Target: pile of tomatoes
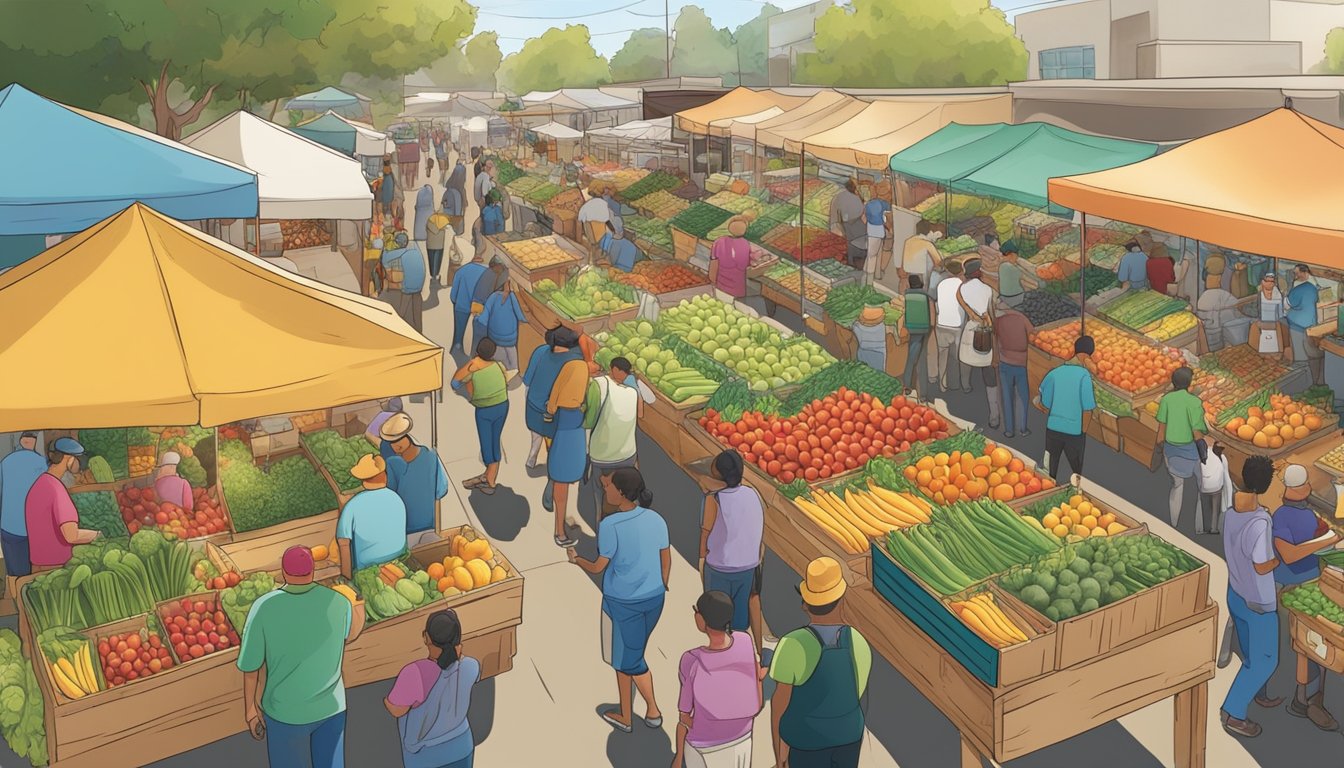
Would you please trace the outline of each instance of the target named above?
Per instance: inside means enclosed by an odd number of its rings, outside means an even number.
[[[240,640],[237,633],[231,626],[221,607],[212,598],[208,600],[198,597],[194,599],[189,597],[161,608],[161,619],[169,634],[169,641],[178,658],[184,661],[196,659],[239,644]]]
[[[175,661],[157,633],[143,631],[124,634],[115,634],[99,639],[97,645],[98,654],[103,664],[103,673],[108,686],[113,687],[172,668]]]
[[[909,449],[916,442],[946,438],[948,434],[946,421],[930,408],[903,396],[895,396],[889,405],[867,393],[856,392],[843,387],[834,393],[814,401],[793,417],[767,416],[751,411],[735,422],[722,421],[719,413],[711,409],[700,419],[700,424],[723,444],[739,451],[745,459],[782,483],[789,483],[798,478],[811,482],[832,477],[858,468],[875,456],[891,456]]]
[[[170,537],[190,539],[221,533],[229,530],[228,520],[221,504],[210,489],[193,487],[194,510],[187,511],[176,503],[158,500],[153,487],[141,488],[129,485],[116,493],[123,520],[132,535],[142,528],[156,528]]]

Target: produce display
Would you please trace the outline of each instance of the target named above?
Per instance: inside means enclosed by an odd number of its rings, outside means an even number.
[[[795,296],[802,295],[808,300],[816,304],[824,304],[827,298],[828,290],[826,286],[815,280],[806,277],[796,265],[781,263],[766,272],[764,278],[779,285],[784,292]]]
[[[1329,468],[1335,475],[1344,475],[1344,444],[1341,444],[1317,459],[1317,464]]]
[[[1223,413],[1258,394],[1260,390],[1274,388],[1289,373],[1289,369],[1277,360],[1261,355],[1247,345],[1234,345],[1202,356],[1190,390],[1198,395],[1204,403],[1207,421],[1216,422]],[[1230,413],[1227,418],[1245,414]],[[1151,414],[1157,413],[1155,403]]]
[[[706,275],[679,262],[644,260],[636,264],[631,273],[615,273],[612,278],[618,282],[635,287],[653,294],[664,294],[710,284]]]
[[[294,428],[300,430],[306,430],[315,426],[325,425],[327,421],[327,417],[325,411],[317,410],[291,415],[289,419]]]
[[[525,172],[512,162],[496,155],[493,159],[497,168],[496,184],[502,186],[509,186],[517,180],[525,176]]]
[[[1079,268],[1077,263],[1066,258],[1061,257],[1038,266],[1035,273],[1039,279],[1048,282],[1062,282],[1077,274]]]
[[[1307,438],[1325,427],[1326,423],[1325,415],[1314,406],[1299,404],[1291,396],[1260,390],[1245,406],[1245,416],[1234,416],[1220,427],[1226,433],[1260,448],[1276,449]],[[1242,406],[1234,406],[1223,413],[1240,413]]]
[[[449,554],[440,562],[432,562],[425,568],[430,581],[436,591],[444,597],[450,597],[505,580],[511,575],[504,566],[497,562],[489,542],[483,538],[469,539],[461,533],[453,538]]]
[[[617,191],[625,190],[648,176],[649,172],[643,169],[627,168],[619,168],[608,171],[604,171],[600,175],[601,180],[607,185]]]
[[[1101,323],[1093,322],[1088,324],[1087,331],[1096,343],[1096,351],[1091,357],[1096,378],[1129,393],[1140,392],[1168,382],[1172,372],[1186,363],[1179,351],[1159,348],[1141,342],[1127,334]],[[1031,343],[1057,358],[1067,359],[1072,357],[1074,341],[1080,336],[1081,322],[1070,322],[1052,329],[1040,331],[1033,336]]]
[[[577,320],[603,316],[636,306],[636,301],[631,286],[613,280],[607,270],[596,268],[585,268],[559,288],[549,279],[540,281],[532,287],[535,296],[570,319]]]
[[[810,373],[833,363],[834,359],[815,343],[803,338],[785,340],[775,328],[748,316],[710,296],[696,296],[663,311],[659,319],[659,326],[743,377],[754,387],[762,391],[800,380]]]
[[[127,537],[129,533],[119,508],[116,495],[111,492],[103,492],[73,493],[71,497],[78,512],[80,527],[97,531],[105,537]]]
[[[1059,541],[1039,528],[1025,522],[1002,502],[986,500],[955,503],[934,508],[928,523],[890,532],[885,541],[890,556],[943,596],[956,594],[987,578],[1056,550],[1060,545]]]
[[[815,194],[822,189],[831,185],[817,178],[808,178],[802,185],[797,178],[773,182],[767,185],[768,192],[774,199],[785,202],[792,200],[796,210],[796,202],[800,188],[805,189],[807,197]]]
[[[109,464],[105,458],[101,456],[94,456],[88,460],[88,469],[93,483],[107,483],[114,482],[116,478]]]
[[[623,202],[634,202],[659,191],[671,191],[680,188],[685,182],[680,178],[672,174],[662,171],[655,171],[634,182],[625,188],[618,191],[616,196]]]
[[[169,642],[178,659],[185,662],[239,645],[240,637],[221,608],[216,594],[211,592],[188,596],[159,608],[158,617],[169,634]]]
[[[1313,581],[1282,592],[1280,598],[1284,607],[1310,616],[1323,618],[1338,625],[1344,625],[1344,608],[1323,594],[1318,584]]]
[[[1111,270],[1115,269],[1126,250],[1122,244],[1101,243],[1088,248],[1088,262],[1100,268]]]
[[[651,217],[668,221],[690,207],[690,203],[672,194],[666,190],[661,190],[640,198],[634,202],[635,207],[648,213]]]
[[[892,531],[929,522],[931,509],[926,502],[912,495],[898,493],[873,485],[868,490],[844,488],[842,496],[819,488],[811,492],[810,497],[800,496],[794,499],[795,504],[849,554],[858,555],[868,552],[871,539],[880,539]]]
[[[248,614],[253,603],[263,595],[275,589],[277,585],[274,579],[269,573],[262,571],[253,574],[220,591],[220,603],[232,626],[240,632],[244,628]]]
[[[12,629],[0,629],[0,731],[11,750],[34,765],[47,765],[48,759],[43,696],[31,664],[25,657],[20,639]]]
[[[750,212],[760,213],[766,205],[759,200],[746,194],[740,194],[729,191],[722,191],[705,199],[705,203],[728,211],[733,214],[740,214]]]
[[[841,261],[824,260],[811,262],[809,269],[819,275],[831,280],[860,277],[860,273]]]
[[[132,478],[146,475],[153,471],[157,463],[154,448],[150,446],[132,446],[128,448],[129,453],[128,462],[129,474]]]
[[[353,574],[353,585],[365,602],[369,624],[387,619],[443,599],[442,594],[431,588],[432,584],[427,571],[414,569],[404,559],[360,569]]]
[[[547,181],[526,193],[524,197],[527,201],[535,204],[542,205],[562,192],[563,188],[553,183]]]
[[[148,430],[141,428],[105,428],[103,429],[80,429],[77,434],[77,439],[84,447],[89,458],[100,457],[107,462],[116,480],[126,479],[129,475],[128,446],[150,445],[154,440]]]
[[[546,236],[538,238],[504,243],[499,246],[526,270],[536,270],[562,264],[576,263],[577,259],[575,255],[558,244],[556,236]]]
[[[314,455],[327,471],[343,493],[351,493],[361,488],[361,482],[350,474],[350,470],[363,456],[376,453],[378,448],[363,434],[343,438],[336,430],[326,429],[303,435],[303,439]]]
[[[822,303],[827,314],[838,325],[848,328],[856,321],[863,308],[870,306],[882,306],[894,310],[892,298],[865,284],[850,284],[833,287]],[[892,325],[899,321],[900,312],[887,311],[887,324]]]
[[[279,222],[283,240],[282,248],[286,250],[331,245],[331,235],[320,220],[292,220],[284,219]]]
[[[102,689],[98,674],[94,669],[90,644],[88,638],[70,627],[55,627],[39,633],[37,640],[49,672],[58,690],[68,698],[76,700],[97,692]],[[118,666],[124,662],[129,674],[137,674],[129,660],[139,662],[140,653],[138,649],[128,652],[128,660],[123,661],[118,657]],[[106,677],[110,685],[121,684],[116,681],[120,670],[113,670],[113,674]],[[107,657],[100,649],[100,661]]]
[[[992,593],[982,592],[965,601],[949,601],[948,606],[968,627],[989,644],[997,648],[1003,648],[1028,640],[1026,635],[998,605]]]
[[[236,532],[245,532],[337,509],[337,500],[330,486],[305,456],[297,455],[282,459],[271,464],[264,470],[254,464],[251,451],[238,440],[224,440],[219,449],[220,480]]]
[[[1155,323],[1167,316],[1188,309],[1187,303],[1152,290],[1135,291],[1131,290],[1101,305],[1098,310],[1098,314],[1125,327],[1138,330]]]
[[[1131,418],[1134,414],[1131,404],[1106,388],[1097,385],[1094,380],[1094,397],[1098,409],[1112,414],[1118,417]]]
[[[1153,535],[1129,535],[1094,539],[1072,544],[1001,576],[997,583],[1051,621],[1059,621],[1092,611],[1196,569],[1202,564],[1183,551]]]
[[[579,210],[585,202],[582,192],[574,187],[564,190],[544,203],[547,214],[556,219],[567,220],[575,219]]]
[[[626,231],[632,233],[639,238],[670,252],[674,248],[669,227],[665,220],[640,216],[630,216],[623,219],[623,225]]]
[[[509,191],[516,195],[522,196],[532,191],[545,184],[549,183],[547,179],[533,175],[525,175],[517,178],[510,182],[506,185]]]
[[[1190,311],[1180,311],[1168,315],[1157,321],[1139,329],[1142,333],[1158,342],[1166,342],[1196,328],[1199,324],[1199,319]]]
[[[1034,290],[1024,293],[1022,302],[1015,308],[1026,316],[1036,328],[1064,319],[1081,316],[1079,306],[1067,297],[1041,290]]]
[[[694,202],[685,210],[673,217],[670,221],[671,226],[686,233],[702,239],[706,238],[710,232],[731,218],[733,213],[702,202]]]
[[[229,531],[229,520],[213,489],[193,487],[193,509],[187,510],[172,502],[158,500],[153,486],[142,488],[127,484],[117,493],[116,498],[124,526],[129,533],[134,534],[142,528],[154,528],[171,537],[191,539]]]
[[[977,250],[979,245],[978,241],[973,236],[967,235],[961,235],[956,237],[947,237],[937,240],[936,247],[943,255],[957,255]]]
[[[162,635],[156,630],[142,629],[137,631],[97,637],[97,648],[102,666],[103,677],[109,688],[115,687],[171,669],[176,663]]]
[[[804,263],[809,264],[826,259],[843,261],[847,254],[847,244],[843,237],[827,230],[814,227],[803,227],[800,241],[799,227],[788,224],[780,224],[768,233],[761,243],[796,262],[801,259]]]
[[[639,374],[675,403],[683,403],[695,397],[704,397],[714,393],[720,387],[720,380],[727,372],[699,351],[685,346],[672,339],[665,340],[655,337],[654,326],[646,321],[626,321],[618,324],[610,333],[602,332],[595,338],[602,346],[595,357],[599,365],[606,366],[617,356],[625,356]],[[678,357],[678,350],[684,353]]]
[[[965,500],[992,499],[998,501],[1009,501],[1055,487],[1052,479],[1029,468],[1006,448],[987,443],[982,452],[954,450],[950,453],[940,452],[934,455],[924,455],[903,469],[904,478],[912,484],[925,496],[940,505]]]
[[[1043,529],[1062,539],[1115,535],[1130,529],[1123,523],[1118,521],[1114,514],[1103,511],[1083,495],[1072,488],[1063,488],[1058,494],[1035,503],[1022,510],[1023,517],[1039,523]]]
[[[1082,283],[1085,292],[1084,299],[1090,298],[1119,285],[1116,275],[1113,271],[1092,265],[1088,265],[1082,272]],[[1051,280],[1046,287],[1053,292],[1069,294],[1078,292],[1080,282],[1079,274],[1075,271],[1064,280]]]

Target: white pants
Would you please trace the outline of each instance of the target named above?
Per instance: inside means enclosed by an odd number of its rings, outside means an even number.
[[[869,283],[873,282],[880,270],[880,265],[882,250],[884,239],[870,236],[869,235],[867,245],[867,255],[864,266],[864,272],[866,275]]]
[[[750,768],[752,753],[752,737],[750,733],[737,740],[714,747],[698,749],[688,744],[685,747],[684,768]]]

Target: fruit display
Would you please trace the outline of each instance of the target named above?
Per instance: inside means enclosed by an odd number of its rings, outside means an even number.
[[[1282,592],[1280,598],[1284,607],[1306,615],[1325,619],[1337,625],[1344,625],[1344,608],[1323,594],[1317,582],[1310,582]]]
[[[892,298],[867,285],[861,284],[847,284],[832,288],[822,303],[827,314],[836,324],[847,328],[855,322],[863,309],[868,306],[890,306]]]
[[[670,225],[678,230],[702,239],[706,238],[709,233],[732,217],[733,213],[702,202],[694,202],[688,208],[675,216],[670,221]]]
[[[650,217],[665,220],[669,220],[676,216],[690,207],[690,203],[676,196],[665,190],[661,190],[634,201],[635,208],[647,213]]]
[[[1025,522],[1001,501],[962,501],[934,508],[928,523],[890,532],[885,541],[890,556],[943,596],[956,594],[985,579],[1054,551],[1060,546],[1059,541],[1042,530]]]
[[[768,280],[775,283],[786,293],[793,296],[803,295],[806,299],[816,304],[824,304],[828,294],[828,288],[823,284],[802,274],[800,269],[796,265],[783,262],[767,271],[763,277]]]
[[[696,287],[710,285],[706,275],[679,262],[644,260],[636,264],[631,273],[614,273],[613,280],[655,294],[664,294]]]
[[[250,531],[336,509],[337,501],[334,492],[315,467],[302,455],[293,456],[273,462],[264,470],[254,464],[251,451],[238,440],[224,440],[219,449],[220,480],[236,532]]]
[[[1131,404],[1106,388],[1097,385],[1094,380],[1094,397],[1098,410],[1104,411],[1119,417],[1128,418],[1134,415]]]
[[[298,430],[308,430],[313,427],[320,426],[325,426],[328,420],[326,412],[322,410],[316,410],[307,412],[295,414],[289,417],[289,419],[294,428]]]
[[[748,194],[740,194],[725,190],[706,198],[704,202],[734,214],[740,214],[751,212],[758,214],[763,210],[766,204]]]
[[[585,268],[559,288],[550,280],[540,281],[532,288],[535,296],[570,319],[579,320],[603,316],[636,306],[637,302],[630,286],[612,279],[608,270],[596,268]]]
[[[305,434],[302,438],[342,492],[348,494],[361,488],[361,482],[350,474],[350,470],[363,456],[376,453],[377,449],[371,441],[362,434],[349,437],[344,437],[334,430],[327,429]]]
[[[133,478],[146,475],[153,471],[157,464],[154,454],[154,449],[149,446],[129,446],[128,466],[129,476]]]
[[[628,186],[618,191],[616,197],[625,202],[636,202],[648,195],[661,191],[671,191],[679,188],[685,184],[684,180],[677,176],[663,171],[655,171],[632,183]]]
[[[354,587],[365,601],[369,624],[384,620],[432,603],[442,599],[442,595],[434,589],[428,573],[424,570],[413,569],[403,559],[360,569],[353,574]]]
[[[807,264],[826,259],[843,261],[847,254],[847,244],[843,237],[827,230],[813,227],[803,227],[800,240],[799,228],[789,224],[781,224],[769,232],[761,243],[797,262],[802,254],[802,261]]]
[[[998,581],[1001,586],[1051,621],[1060,621],[1089,612],[1199,568],[1201,563],[1178,548],[1153,535],[1128,535],[1115,537],[1095,538],[1069,545],[1001,576]]]
[[[1319,458],[1316,463],[1320,466],[1327,468],[1334,474],[1344,476],[1344,444],[1340,444]]]
[[[844,488],[842,496],[819,488],[808,495],[794,498],[795,504],[849,554],[859,555],[869,551],[871,539],[880,539],[891,531],[929,522],[931,509],[926,502],[911,495],[898,493],[873,485],[868,490]]]
[[[508,569],[497,561],[489,542],[483,538],[469,539],[461,533],[452,539],[449,554],[440,562],[430,562],[426,569],[427,574],[436,591],[444,597],[450,597],[505,580],[510,576]]]
[[[1062,539],[1077,539],[1115,535],[1130,529],[1124,523],[1117,520],[1114,514],[1106,512],[1073,488],[1062,488],[1059,493],[1030,505],[1022,510],[1023,517],[1040,524],[1043,529]]]
[[[185,663],[240,644],[240,638],[220,606],[216,593],[204,593],[181,598],[183,599],[159,607],[158,617],[169,634],[169,642],[178,659]]]
[[[1064,319],[1081,316],[1079,306],[1067,297],[1041,290],[1033,290],[1025,293],[1021,303],[1015,308],[1027,317],[1036,328]]]
[[[1161,319],[1139,329],[1143,334],[1159,342],[1166,342],[1196,328],[1199,324],[1198,318],[1191,312],[1185,310],[1170,314]]]
[[[1082,272],[1081,280],[1085,293],[1084,299],[1090,298],[1119,285],[1116,275],[1113,271],[1092,265],[1088,265]],[[1075,269],[1066,278],[1058,280],[1048,280],[1047,289],[1053,292],[1065,294],[1077,293],[1080,285],[1080,279]]]
[[[556,219],[569,220],[575,219],[579,210],[585,202],[582,192],[576,188],[570,188],[564,190],[545,202],[545,210],[547,214]]]
[[[1326,415],[1315,407],[1298,403],[1290,396],[1262,390],[1248,401],[1227,410],[1221,416],[1231,413],[1238,414],[1245,408],[1245,416],[1237,415],[1230,417],[1221,428],[1224,432],[1256,447],[1274,450],[1308,438],[1326,427]]]
[[[1114,270],[1118,265],[1120,260],[1127,251],[1122,244],[1100,243],[1089,248],[1088,253],[1088,263],[1107,270]]]
[[[321,220],[302,220],[282,219],[279,223],[283,240],[282,248],[286,250],[322,246],[327,246],[331,244],[331,235]]]
[[[1290,372],[1289,368],[1279,361],[1260,354],[1245,344],[1227,346],[1220,350],[1206,354],[1200,360],[1200,373],[1206,372],[1217,377],[1217,381],[1207,384],[1210,388],[1232,383],[1253,390],[1276,385]],[[1196,383],[1200,382],[1197,375]]]
[[[1171,373],[1186,364],[1179,351],[1156,347],[1139,341],[1131,336],[1099,322],[1090,322],[1086,332],[1095,340],[1096,350],[1091,357],[1096,378],[1129,393],[1141,392],[1170,381]],[[1072,358],[1074,341],[1080,336],[1081,322],[1071,322],[1051,329],[1037,332],[1032,339],[1033,344],[1056,358]]]
[[[834,359],[817,344],[805,338],[785,340],[776,329],[710,296],[695,296],[663,311],[658,324],[664,331],[680,337],[687,343],[743,377],[754,387],[762,391],[800,380],[812,372],[833,363]]]
[[[1078,272],[1078,264],[1065,258],[1058,258],[1047,263],[1043,263],[1035,269],[1036,275],[1040,280],[1048,282],[1065,281]]]
[[[1027,467],[1006,448],[987,443],[982,452],[956,450],[923,456],[903,469],[903,475],[919,492],[939,505],[965,500],[992,499],[998,501],[1009,501],[1053,488],[1054,480]]]
[[[1154,323],[1169,315],[1188,309],[1188,304],[1182,301],[1151,290],[1134,291],[1130,290],[1098,307],[1098,314],[1118,324],[1131,329],[1138,330]]]
[[[0,632],[0,703],[5,711],[0,716],[0,732],[11,750],[35,766],[47,765],[48,761],[44,698],[32,665],[25,656],[20,639],[13,630],[4,627]]]
[[[502,243],[500,247],[514,260],[526,270],[536,270],[563,264],[573,264],[578,260],[575,254],[561,246],[557,242],[557,236],[552,235],[538,238]]]
[[[632,168],[615,168],[602,171],[596,175],[603,183],[616,191],[625,190],[649,175],[648,170]]]
[[[105,537],[127,537],[129,533],[121,514],[116,495],[111,492],[102,492],[74,493],[71,497],[78,512],[79,527],[97,531]]]
[[[800,184],[799,179],[793,178],[786,180],[773,182],[767,185],[767,190],[772,198],[785,204],[792,200],[795,209],[800,187],[806,190],[806,196],[811,196],[828,186],[834,186],[817,178],[807,178],[804,184]]]
[[[525,175],[517,178],[510,182],[506,185],[509,191],[516,195],[523,196],[543,185],[549,183],[549,181],[539,176],[531,175]]]
[[[938,251],[944,255],[958,255],[978,250],[978,244],[975,238],[969,235],[961,235],[956,237],[946,237],[941,239],[935,244]]]
[[[948,606],[957,617],[986,642],[996,648],[1004,648],[1028,640],[1027,636],[997,604],[992,593],[982,592],[965,601],[949,601]]]
[[[632,233],[637,237],[668,252],[672,251],[673,245],[670,230],[666,221],[658,218],[648,218],[641,216],[630,216],[623,219],[623,224],[626,232]]]
[[[115,687],[171,669],[176,663],[167,645],[159,631],[143,628],[138,631],[100,636],[96,639],[103,675],[109,688]]]
[[[263,571],[252,574],[220,591],[220,603],[233,627],[242,632],[252,604],[263,595],[275,589],[277,585],[274,579],[268,572]]]
[[[68,698],[79,699],[102,689],[98,674],[94,669],[89,639],[71,627],[53,627],[42,632],[37,638],[37,645],[41,650],[50,675],[58,690]],[[127,671],[132,675],[138,676],[131,663],[132,659],[143,670],[138,643],[136,649],[127,653],[127,659],[123,661],[119,654],[117,665],[125,664]],[[118,669],[106,678],[110,685],[120,684],[115,681],[120,673]],[[100,663],[108,656],[100,650]]]
[[[203,584],[206,589],[215,590],[223,590],[238,585],[243,578],[236,572],[231,570],[221,575],[208,559],[197,563],[193,570],[193,575],[195,579]]]
[[[124,526],[129,533],[133,534],[142,529],[155,529],[172,538],[196,538],[225,532],[229,530],[228,517],[212,489],[193,487],[193,508],[188,511],[175,502],[158,500],[153,486],[142,488],[128,484],[117,492],[116,499]]]
[[[656,339],[654,326],[646,321],[626,321],[618,324],[611,332],[598,333],[596,339],[602,346],[596,356],[597,364],[606,367],[617,355],[626,357],[637,372],[675,403],[682,403],[696,397],[705,397],[715,392],[726,372],[702,353],[672,339]]]
[[[539,205],[543,205],[561,193],[563,188],[553,183],[547,181],[522,196],[529,202]]]
[[[812,401],[795,414],[786,417],[750,410],[734,421],[725,420],[722,413],[711,408],[700,418],[700,425],[721,443],[742,453],[745,460],[758,466],[767,474],[786,484],[800,477],[807,482],[813,482],[859,468],[875,456],[892,456],[920,440],[938,439],[947,436],[947,423],[931,409],[899,395],[887,402],[866,392],[858,392],[842,386],[830,394]]]

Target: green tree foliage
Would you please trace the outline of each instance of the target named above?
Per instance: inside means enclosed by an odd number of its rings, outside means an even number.
[[[1324,59],[1313,69],[1313,73],[1328,74],[1344,74],[1344,27],[1337,27],[1330,30],[1325,39],[1324,54]]]
[[[682,8],[673,26],[674,39],[671,68],[673,76],[723,76],[726,82],[736,79],[739,63],[731,32],[725,28],[715,28],[703,10],[696,6],[687,5]]]
[[[816,23],[816,53],[799,55],[798,81],[845,87],[950,87],[999,84],[1025,77],[1028,53],[1002,12],[983,0],[854,0],[849,7],[838,6],[827,11]]]
[[[588,28],[582,25],[568,25],[563,28],[551,28],[539,37],[527,40],[520,51],[503,58],[497,78],[500,86],[509,91],[520,95],[535,90],[554,90],[567,87],[584,88],[610,82],[610,73],[607,60],[597,54],[592,45]]]
[[[663,78],[667,72],[667,54],[666,37],[663,29],[655,28],[646,28],[633,31],[623,47],[611,58],[610,67],[612,81],[618,83]]]
[[[738,55],[741,61],[741,85],[768,85],[768,19],[781,12],[779,8],[767,2],[757,16],[739,27],[733,36]]]
[[[496,75],[502,59],[497,32],[482,32],[475,35],[463,45],[454,48],[450,53],[427,68],[427,74],[435,85],[456,90],[477,90],[494,91],[496,87]]]

